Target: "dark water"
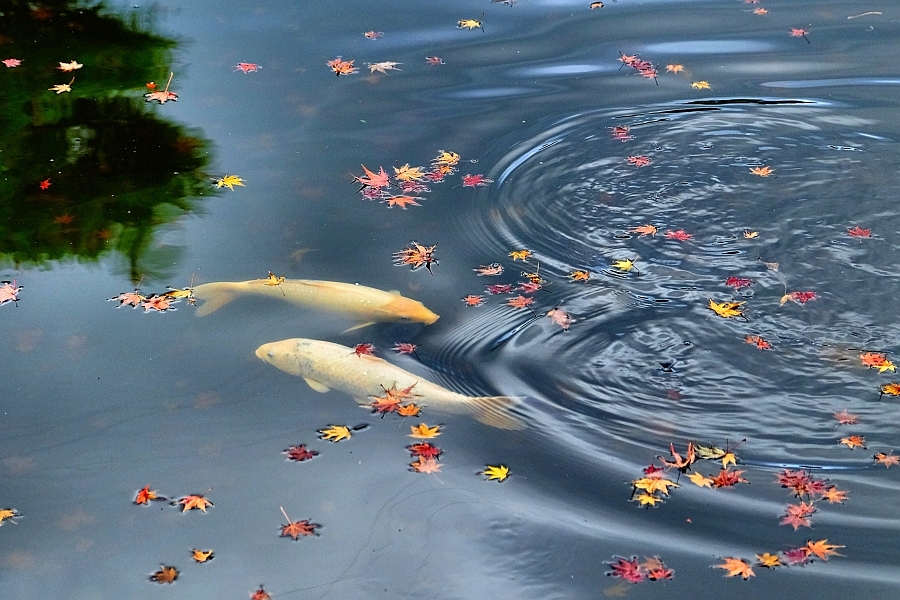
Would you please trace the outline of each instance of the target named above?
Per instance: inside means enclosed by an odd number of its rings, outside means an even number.
[[[417,0],[388,3],[170,2],[149,9],[113,5],[99,12],[63,2],[7,3],[0,16],[0,58],[24,59],[18,68],[0,67],[1,276],[24,286],[18,303],[1,306],[0,508],[16,508],[24,516],[0,527],[0,596],[7,598],[246,598],[262,584],[275,598],[705,598],[895,598],[899,592],[898,468],[875,465],[872,454],[898,449],[897,400],[878,391],[898,375],[861,366],[862,350],[897,358],[898,235],[897,7],[855,2],[612,2],[590,11],[587,2],[444,3]],[[426,408],[422,421],[444,424],[440,474],[408,473],[409,418],[371,416],[342,392],[318,393],[253,356],[258,345],[294,336],[376,346],[379,356],[465,394],[518,396],[527,429],[508,432]],[[105,300],[140,285],[142,291],[264,277],[268,271],[294,278],[355,282],[416,298],[442,317],[434,325],[379,324],[341,335],[352,320],[261,298],[243,298],[202,319],[183,301],[164,315],[123,308]],[[647,510],[628,500],[641,469],[689,441],[724,446],[746,439],[736,450],[748,485],[710,491],[682,478],[665,503]],[[362,199],[351,179],[365,166],[426,165],[442,149],[461,154],[460,169],[406,211]],[[810,529],[778,525],[792,494],[774,480],[780,469],[805,467],[849,494],[845,504],[818,501]],[[827,562],[757,572],[747,583],[710,568],[723,558],[782,552],[822,538],[845,547]],[[633,585],[605,575],[615,556],[660,556],[675,573],[673,580]],[[515,331],[532,316],[483,291],[487,283],[517,284],[538,266],[546,286],[533,294],[536,322]],[[413,240],[439,247],[435,275],[393,266],[391,255]],[[167,503],[132,504],[135,492],[147,484],[173,499],[205,492],[215,508],[184,514]],[[284,539],[280,509],[322,525],[318,538]],[[371,425],[338,445],[320,441],[316,431],[330,424]],[[146,81],[163,85],[171,71],[178,102],[145,104]],[[745,301],[747,320],[718,318],[707,307],[708,299]],[[656,83],[618,60],[622,52],[659,65]],[[307,463],[285,462],[282,450],[301,442],[321,454]],[[508,464],[512,476],[499,486],[477,475],[486,464]],[[163,563],[182,572],[172,587],[146,580]],[[54,66],[78,60],[71,94],[46,90],[71,78]],[[336,78],[325,63],[340,55],[362,71]],[[558,306],[575,320],[567,332],[542,315]],[[498,278],[477,277],[471,269],[498,261],[507,269]],[[211,182],[230,173],[244,178],[245,187],[215,189]],[[494,184],[463,188],[461,174],[485,174]],[[370,74],[365,62],[396,61],[401,70]],[[815,301],[778,303],[791,291],[816,291]],[[190,548],[214,549],[214,561],[193,565]],[[417,356],[393,356],[396,341],[418,343]],[[839,425],[832,413],[846,409],[860,418],[857,425]],[[839,438],[864,435],[868,449],[848,449]],[[483,20],[484,32],[455,27],[467,17]],[[732,275],[754,281],[738,291],[724,283]],[[534,252],[524,266],[507,255],[523,248]],[[484,306],[466,307],[460,297],[485,294]],[[771,351],[744,343],[746,335],[763,336]],[[625,274],[610,265],[628,257],[637,268]],[[659,228],[652,238],[629,231],[647,223]],[[234,72],[238,62],[259,63],[257,73]],[[871,239],[848,236],[855,225],[873,230]],[[701,461],[693,470],[715,476],[716,463]],[[672,241],[663,234],[684,229],[693,239]],[[615,126],[628,127],[632,140],[613,139]],[[590,271],[588,282],[569,281],[576,269]],[[627,156],[648,156],[650,165],[634,167]],[[774,171],[765,179],[749,171],[762,165]],[[788,33],[811,24],[806,39]]]

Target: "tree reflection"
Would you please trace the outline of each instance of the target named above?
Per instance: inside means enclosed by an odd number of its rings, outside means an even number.
[[[215,193],[203,169],[209,160],[208,143],[199,134],[159,118],[168,107],[153,108],[144,102],[145,82],[167,80],[175,42],[150,33],[150,15],[137,13],[122,18],[99,6],[59,0],[36,3],[6,0],[0,18],[0,59],[17,58],[24,62],[17,68],[0,67],[0,260],[19,267],[69,259],[95,260],[113,248],[128,260],[130,277],[135,281],[163,267],[148,258],[155,230],[197,209],[198,197]],[[47,88],[68,81],[75,76],[72,92],[56,95]],[[70,74],[58,70],[58,63],[76,60],[84,66]],[[41,190],[41,182],[49,179],[50,186]]]

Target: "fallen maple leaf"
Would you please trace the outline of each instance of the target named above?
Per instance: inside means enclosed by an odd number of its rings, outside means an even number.
[[[752,335],[748,335],[743,339],[746,343],[754,345],[758,348],[762,350],[771,349],[771,345],[768,341],[763,338],[759,336]]]
[[[205,513],[207,507],[214,507],[213,503],[207,499],[202,495],[188,495],[178,500],[171,503],[172,506],[182,505],[182,513],[192,510],[197,509]]]
[[[164,90],[160,91],[151,91],[145,94],[144,95],[146,102],[156,101],[160,104],[164,104],[168,101],[178,101],[178,95],[173,92],[168,91],[170,85],[173,78],[174,73],[170,72],[170,77]]]
[[[758,561],[755,566],[758,566],[768,568],[776,568],[784,565],[780,558],[776,555],[766,552],[766,553],[755,555]]]
[[[369,343],[363,343],[355,345],[353,352],[356,356],[370,355],[374,355],[375,348],[373,344]]]
[[[143,299],[141,306],[145,309],[145,313],[150,311],[165,312],[169,310],[177,310],[171,305],[178,301],[177,300],[165,295],[155,295]]]
[[[319,439],[327,440],[333,442],[338,442],[345,439],[350,439],[351,435],[350,429],[348,427],[340,425],[331,425],[325,429],[317,430],[321,434]]]
[[[1,61],[7,68],[14,68],[19,66],[23,62],[21,59],[9,58],[10,59],[5,59]]]
[[[462,19],[458,21],[458,28],[465,28],[471,30],[476,28],[480,28],[484,33],[483,25],[481,21],[476,19]]]
[[[427,458],[419,456],[416,461],[410,463],[410,470],[414,472],[425,473],[436,473],[440,471],[442,465],[434,458]]]
[[[900,396],[900,383],[889,383],[881,386],[881,395],[887,394],[893,396]]]
[[[17,285],[17,280],[13,280],[12,282],[6,281],[1,282],[0,289],[0,306],[12,302],[17,305],[18,295],[24,287]]]
[[[748,287],[752,285],[753,281],[747,278],[742,278],[734,276],[730,276],[725,280],[725,285],[729,286],[733,286],[735,289],[739,289],[743,287]]]
[[[839,490],[836,486],[830,486],[822,495],[822,499],[828,500],[830,504],[831,503],[843,503],[847,498],[847,491],[843,490]]]
[[[746,239],[753,239],[758,237],[759,233],[760,232],[748,230],[744,230],[743,233],[743,237]]]
[[[395,412],[402,417],[410,417],[419,416],[423,407],[417,405],[413,403],[409,403],[398,406]]]
[[[801,566],[809,563],[809,555],[805,547],[800,547],[782,551],[782,555],[787,565],[792,566]]]
[[[625,142],[635,138],[629,134],[630,128],[626,126],[616,126],[608,128],[614,139]]]
[[[299,444],[301,445],[292,446],[283,451],[289,461],[301,462],[309,460],[318,455],[319,452],[312,450],[307,450],[305,444]]]
[[[427,426],[424,422],[416,426],[411,426],[411,432],[410,437],[421,439],[428,439],[436,437],[441,434],[440,431],[443,425],[438,425],[431,427]]]
[[[420,442],[407,446],[406,449],[410,452],[413,457],[433,458],[435,459],[439,458],[442,453],[441,449],[436,447],[429,443],[425,442]]]
[[[50,88],[47,89],[50,91],[54,91],[58,95],[64,93],[68,93],[72,91],[71,86],[75,79],[74,76],[68,84],[60,84],[54,85]]]
[[[426,64],[433,66],[446,64],[445,63],[442,58],[437,56],[426,56]]]
[[[732,471],[727,469],[722,469],[719,474],[713,478],[713,484],[715,488],[730,487],[738,483],[749,483],[749,481],[740,476],[746,471],[742,470],[736,470]]]
[[[790,299],[795,302],[800,304],[804,304],[809,301],[817,299],[817,295],[816,292],[810,291],[795,291],[790,293]]]
[[[677,73],[685,71],[683,65],[679,64],[667,64],[666,67],[666,72]]]
[[[462,176],[462,187],[468,187],[487,186],[494,181],[487,178],[480,174],[467,174]]]
[[[590,3],[589,8],[591,10],[598,8],[602,8],[605,6],[604,3],[598,0]]]
[[[137,505],[148,505],[150,501],[164,501],[168,499],[158,495],[158,491],[151,491],[149,485],[138,491],[133,502]]]
[[[261,68],[261,65],[254,63],[239,62],[235,67],[235,71],[241,70],[245,74],[253,72],[257,72]]]
[[[259,589],[252,593],[249,600],[271,600],[271,596],[265,591],[263,585],[260,585]]]
[[[511,251],[508,255],[513,258],[514,262],[518,260],[522,260],[527,262],[528,258],[534,253],[530,250],[524,249],[522,250]]]
[[[499,275],[503,273],[503,266],[499,263],[493,263],[487,266],[483,265],[478,268],[472,269],[479,276],[494,276]]]
[[[370,69],[370,73],[378,72],[386,74],[388,70],[393,70],[402,71],[395,66],[403,63],[388,61],[384,61],[382,62],[370,63],[366,63]]]
[[[438,262],[434,255],[437,244],[430,246],[424,246],[412,240],[410,246],[393,254],[394,264],[399,266],[406,265],[411,265],[411,269],[415,270],[423,266],[433,275],[431,264],[438,266]]]
[[[75,70],[82,69],[83,65],[74,60],[67,63],[63,62],[59,62],[58,70],[65,72],[71,72]]]
[[[882,453],[876,453],[873,457],[877,465],[878,464],[883,464],[888,469],[891,465],[900,465],[900,456],[894,455],[892,453],[888,454]]]
[[[216,188],[227,187],[232,191],[234,191],[234,185],[244,187],[244,180],[240,177],[236,175],[226,175],[219,179],[215,180],[215,184]]]
[[[640,583],[645,577],[635,555],[631,560],[616,556],[613,557],[615,562],[609,563],[605,563],[613,569],[606,575],[624,579],[632,583]]]
[[[511,307],[520,309],[525,308],[534,302],[534,298],[519,295],[515,298],[509,298],[505,304]]]
[[[722,564],[712,566],[716,568],[726,569],[727,573],[727,577],[741,576],[745,580],[755,575],[749,563],[742,559],[730,557],[724,557]]]
[[[836,552],[836,549],[845,547],[846,546],[838,545],[828,544],[826,538],[815,542],[809,540],[806,545],[805,549],[808,555],[813,555],[822,560],[827,561],[829,556],[840,556],[840,554]]]
[[[485,287],[486,291],[492,295],[506,294],[512,292],[513,286],[509,284],[496,284],[494,285],[489,285]]]
[[[353,181],[358,183],[362,186],[361,190],[367,188],[381,189],[380,188],[390,187],[389,180],[389,176],[382,167],[379,167],[379,172],[375,173],[369,170],[365,165],[361,165],[365,173],[365,176],[354,176]]]
[[[50,178],[46,178],[48,179],[42,180],[39,184],[39,189],[43,191],[49,189],[49,187],[53,184],[50,182]]]
[[[281,511],[288,523],[289,524],[281,526],[281,530],[280,537],[289,537],[296,541],[302,536],[318,536],[316,529],[323,527],[318,524],[312,523],[308,520],[291,521],[282,507],[280,507]]]
[[[768,14],[769,11],[767,9],[763,8],[759,8],[755,9],[751,12],[756,15],[760,15],[760,16]]]
[[[504,481],[509,475],[509,469],[506,465],[495,465],[497,466],[488,465],[478,474],[484,475],[488,481],[493,480],[500,482]]]
[[[640,167],[648,165],[652,162],[650,158],[646,156],[640,155],[642,156],[628,156],[626,161],[636,167]]]
[[[750,169],[750,173],[763,177],[767,177],[774,172],[770,167],[766,166],[762,166],[760,167],[754,167]]]
[[[160,570],[154,573],[149,577],[150,581],[162,584],[171,584],[178,578],[179,572],[175,567],[162,565],[161,566]]]
[[[709,82],[704,80],[692,82],[691,87],[698,90],[705,89],[711,89]]]
[[[739,307],[746,303],[744,302],[725,302],[719,303],[715,302],[710,298],[708,307],[712,310],[719,316],[725,318],[744,317],[743,312]]]
[[[698,472],[695,472],[688,476],[688,478],[691,482],[700,487],[705,487],[712,488],[714,481],[713,479],[705,476]]]
[[[854,226],[853,228],[848,228],[847,233],[850,237],[869,238],[871,237],[871,229],[864,229],[858,226]]]
[[[871,368],[877,368],[880,373],[888,370],[895,372],[896,368],[892,362],[886,358],[886,355],[881,353],[864,352],[859,355],[862,362],[862,364]]]
[[[657,456],[667,468],[674,468],[683,473],[690,469],[692,464],[697,460],[693,443],[689,441],[687,445],[685,457],[682,457],[675,449],[673,443],[670,443],[670,453],[674,460],[670,461],[661,456]]]
[[[210,550],[191,549],[191,558],[200,565],[211,560],[215,557],[214,552]]]
[[[657,228],[650,224],[638,226],[631,229],[630,231],[634,233],[638,233],[640,238],[647,235],[654,236],[657,232]]]
[[[568,313],[558,308],[554,308],[547,312],[546,316],[550,318],[553,323],[563,328],[563,330],[568,331],[573,320]]]
[[[383,32],[369,31],[363,33],[364,36],[368,39],[376,40],[384,36]]]
[[[806,43],[811,43],[809,39],[806,37],[806,33],[808,33],[810,26],[807,26],[807,28],[795,28],[791,27],[789,34],[792,37],[802,37],[808,42]]]
[[[469,295],[461,299],[466,303],[467,306],[472,307],[480,306],[484,304],[484,297],[480,295]]]
[[[858,415],[854,415],[849,413],[845,410],[833,413],[834,418],[838,420],[839,424],[858,424]]]
[[[399,206],[403,209],[406,209],[408,205],[418,206],[422,205],[415,201],[423,198],[417,197],[402,195],[400,196],[390,196],[383,199],[382,202],[387,203],[388,207]]]
[[[693,235],[689,234],[682,229],[676,231],[668,230],[665,235],[665,239],[673,239],[679,241],[684,241],[692,239]]]
[[[649,494],[653,494],[658,491],[668,496],[670,487],[680,487],[676,482],[662,477],[661,472],[656,472],[647,477],[640,478],[631,482],[634,490],[642,490]]]
[[[6,520],[13,524],[17,524],[14,519],[22,516],[18,510],[11,508],[4,508],[0,510],[0,527]]]
[[[866,448],[865,441],[864,437],[856,435],[846,437],[840,439],[839,443],[848,446],[848,448],[852,449],[856,447]]]
[[[343,61],[341,56],[339,56],[335,59],[331,60],[326,63],[337,76],[353,74],[358,72],[357,68],[353,67],[354,60],[347,61]]]
[[[641,568],[646,575],[647,579],[654,581],[666,579],[672,579],[674,576],[674,570],[668,568],[658,556],[650,557],[645,556],[645,560],[640,565]]]
[[[655,507],[659,503],[664,503],[664,499],[651,494],[645,493],[641,493],[633,498],[633,500],[638,502],[639,506]]]

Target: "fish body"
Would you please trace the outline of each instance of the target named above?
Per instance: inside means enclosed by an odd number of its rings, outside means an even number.
[[[411,388],[414,403],[448,412],[468,414],[485,424],[504,429],[521,429],[523,425],[520,420],[508,411],[517,401],[508,397],[473,397],[454,392],[372,355],[356,355],[352,348],[328,342],[303,338],[294,338],[260,345],[255,356],[289,374],[301,377],[315,390],[323,393],[333,389],[350,394],[361,404],[368,403],[394,386],[398,389]]]
[[[245,295],[265,296],[282,300],[301,306],[324,310],[345,315],[359,321],[359,327],[377,322],[389,322],[408,321],[429,324],[434,323],[439,317],[420,302],[405,297],[396,292],[390,292],[356,284],[313,280],[288,280],[272,285],[272,279],[259,279],[242,282],[218,282],[199,285],[193,288],[194,297],[205,302],[196,311],[197,316],[204,316],[220,308],[238,296]]]

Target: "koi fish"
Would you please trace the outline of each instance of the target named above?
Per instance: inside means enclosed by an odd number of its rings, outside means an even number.
[[[356,355],[352,348],[328,342],[303,338],[293,338],[261,345],[255,353],[258,358],[289,374],[302,377],[312,389],[324,393],[333,389],[350,394],[360,404],[367,404],[394,386],[400,389],[410,388],[415,404],[431,406],[438,410],[453,413],[469,414],[482,423],[502,429],[522,429],[525,425],[509,411],[518,400],[506,396],[472,397],[451,391],[377,357],[370,355]]]
[[[205,316],[217,310],[239,295],[259,295],[284,300],[297,305],[343,314],[359,321],[358,325],[347,330],[355,329],[379,322],[409,321],[430,324],[434,323],[439,317],[419,302],[405,297],[396,291],[384,291],[356,284],[311,280],[279,280],[275,285],[270,278],[239,282],[218,282],[199,285],[193,288],[193,297],[204,302],[196,311],[197,316]]]

